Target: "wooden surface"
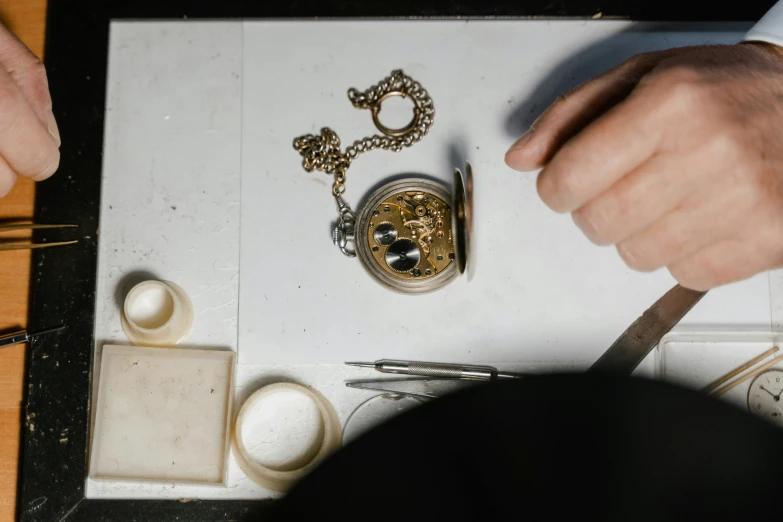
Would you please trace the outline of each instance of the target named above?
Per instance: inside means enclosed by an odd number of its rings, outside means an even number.
[[[0,349],[0,431],[0,522],[15,520],[19,450],[24,378],[24,370],[26,345],[18,345]],[[30,267],[30,251],[0,252],[0,332],[26,326]],[[38,56],[43,56],[46,13],[46,0],[0,0],[0,19],[13,32]],[[34,182],[20,179],[10,194],[0,200],[0,222],[11,219],[33,220]]]

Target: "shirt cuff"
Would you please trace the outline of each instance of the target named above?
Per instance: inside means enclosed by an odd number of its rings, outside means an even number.
[[[783,47],[783,1],[778,1],[751,29],[744,37],[742,41],[759,41],[774,44]]]

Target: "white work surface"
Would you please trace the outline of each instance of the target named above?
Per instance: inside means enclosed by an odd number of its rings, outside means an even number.
[[[315,387],[334,403],[342,421],[370,394],[344,388],[344,379],[371,376],[367,371],[342,366],[342,361],[399,358],[453,362],[487,362],[518,369],[585,368],[643,311],[675,283],[666,271],[640,275],[626,268],[613,249],[594,247],[566,217],[548,211],[535,194],[535,174],[514,173],[502,163],[505,150],[558,94],[640,52],[676,46],[737,41],[748,26],[648,25],[614,21],[466,21],[192,22],[115,22],[111,28],[95,334],[97,357],[104,343],[127,344],[119,321],[122,298],[133,283],[150,278],[172,280],[193,298],[195,326],[183,345],[238,350],[237,403],[264,384],[288,379]],[[400,67],[429,90],[436,109],[435,125],[423,141],[398,154],[376,150],[358,158],[349,169],[346,198],[355,208],[374,186],[399,174],[420,173],[449,181],[453,168],[470,161],[474,168],[476,212],[476,277],[468,283],[464,277],[434,294],[414,297],[393,294],[372,281],[356,260],[343,257],[330,241],[330,225],[337,215],[327,175],[303,172],[292,138],[329,125],[346,143],[374,132],[369,112],[353,109],[345,94],[349,87],[365,89]],[[762,330],[783,325],[783,277],[763,273],[747,281],[714,290],[683,320],[683,327],[751,326]],[[87,481],[87,497],[144,498],[266,498],[274,495],[249,481],[231,458],[228,488]]]

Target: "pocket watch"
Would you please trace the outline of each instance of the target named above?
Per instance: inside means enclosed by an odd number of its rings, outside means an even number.
[[[443,287],[468,270],[471,247],[470,238],[473,226],[472,193],[473,189],[472,168],[467,162],[464,171],[455,168],[453,190],[440,181],[422,178],[397,179],[385,184],[372,193],[363,206],[355,213],[344,199],[346,173],[352,161],[362,153],[378,148],[397,152],[418,142],[427,134],[434,121],[434,105],[427,91],[417,82],[399,70],[394,70],[390,76],[363,92],[350,88],[348,98],[357,109],[370,109],[373,122],[381,134],[357,140],[343,152],[337,134],[329,128],[323,128],[319,135],[308,134],[295,139],[293,146],[303,156],[302,166],[307,171],[319,170],[334,176],[332,191],[340,215],[333,231],[333,241],[344,255],[358,258],[372,278],[388,289],[406,294],[428,293]],[[413,101],[413,118],[404,128],[392,129],[382,124],[379,119],[382,103],[395,95]]]

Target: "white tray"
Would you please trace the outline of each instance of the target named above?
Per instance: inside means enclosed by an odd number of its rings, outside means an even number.
[[[227,478],[227,462],[233,394],[235,353],[230,351],[192,350],[177,348],[154,348],[127,346],[104,346],[102,359],[89,476],[94,479],[121,480],[209,485],[225,485]]]
[[[694,389],[700,389],[776,345],[780,346],[783,341],[783,334],[766,331],[722,331],[682,332],[669,334],[662,339],[655,353],[656,361],[656,378]],[[742,408],[746,408],[748,389],[753,379],[750,379],[719,397]]]

